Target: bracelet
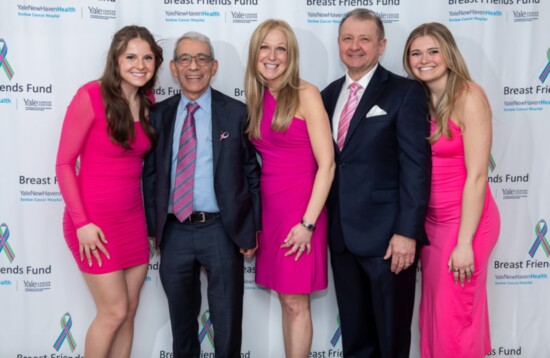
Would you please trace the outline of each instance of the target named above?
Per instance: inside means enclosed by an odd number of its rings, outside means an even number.
[[[300,224],[308,230],[312,232],[315,230],[315,226],[316,225],[312,224],[307,223],[303,218]]]

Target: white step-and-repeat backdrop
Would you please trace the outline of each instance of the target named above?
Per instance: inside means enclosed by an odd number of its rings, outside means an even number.
[[[394,72],[404,74],[400,57],[407,34],[420,23],[438,20],[452,29],[476,81],[486,89],[493,108],[494,140],[489,180],[502,215],[501,235],[490,261],[488,285],[494,357],[550,357],[550,315],[546,310],[550,296],[550,235],[547,231],[550,220],[550,157],[548,136],[550,131],[550,3],[546,0],[119,0],[1,0],[0,9],[0,357],[45,357],[58,358],[83,357],[85,332],[95,313],[94,303],[62,237],[61,218],[64,205],[56,181],[54,166],[59,134],[66,107],[79,85],[100,76],[112,34],[124,25],[137,24],[149,27],[164,48],[166,61],[161,70],[156,92],[159,101],[177,92],[178,86],[167,69],[175,39],[188,30],[206,33],[212,40],[221,66],[212,86],[243,101],[243,79],[249,37],[260,21],[271,17],[284,19],[293,26],[301,47],[301,76],[321,88],[345,72],[338,58],[336,38],[339,19],[354,7],[368,7],[379,13],[386,26],[388,45],[381,63]],[[284,357],[279,307],[276,295],[254,285],[254,262],[247,262],[244,268],[245,284],[243,357]],[[137,317],[133,357],[172,357],[171,337],[167,305],[158,275],[159,256],[153,251]],[[332,281],[326,291],[312,295],[314,337],[311,357],[342,357],[338,315]],[[208,309],[205,301],[199,318],[203,357],[214,357]],[[412,326],[414,338],[410,357],[419,357],[416,318]]]

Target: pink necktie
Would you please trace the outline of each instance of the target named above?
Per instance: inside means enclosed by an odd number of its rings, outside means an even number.
[[[178,153],[174,186],[173,203],[173,213],[181,222],[191,215],[193,208],[193,193],[194,173],[197,143],[195,127],[195,122],[194,113],[200,106],[195,102],[189,102],[187,105],[187,112],[181,132]]]
[[[337,144],[339,149],[342,150],[346,137],[351,120],[354,114],[358,104],[359,100],[357,93],[362,87],[356,82],[354,82],[349,85],[350,90],[350,94],[341,114],[338,126]]]

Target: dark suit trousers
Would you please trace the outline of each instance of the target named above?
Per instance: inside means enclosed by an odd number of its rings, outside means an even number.
[[[381,257],[362,257],[354,255],[348,251],[340,252],[331,251],[331,260],[341,324],[343,352],[346,358],[372,358],[376,357],[391,358],[409,358],[409,353],[411,341],[411,326],[414,304],[417,260],[410,268],[396,275],[390,271],[391,259],[386,261]]]
[[[161,253],[160,276],[168,301],[172,329],[174,357],[183,358],[199,357],[200,347],[198,336],[199,329],[197,320],[200,313],[201,301],[200,276],[201,266],[205,268],[208,280],[208,296],[210,316],[214,330],[214,345],[216,357],[227,357],[236,358],[240,357],[242,334],[242,312],[244,287],[243,280],[243,258],[234,242],[227,236],[220,217],[203,223],[179,223],[173,215],[169,215],[160,249]]]

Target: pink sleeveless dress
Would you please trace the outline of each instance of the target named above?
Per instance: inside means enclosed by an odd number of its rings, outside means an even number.
[[[149,252],[141,185],[142,163],[144,154],[150,149],[150,142],[139,122],[135,122],[135,137],[130,150],[114,143],[108,138],[105,111],[99,83],[95,81],[85,85],[78,90],[67,110],[63,125],[57,157],[56,172],[59,184],[66,206],[63,218],[63,229],[66,242],[82,272],[97,274],[106,273],[148,263],[149,259]],[[95,259],[91,268],[86,259],[80,260],[79,245],[75,230],[89,223],[94,223],[103,231],[108,242],[106,247],[111,257],[110,261],[102,255],[103,267],[99,267]],[[80,156],[80,165],[78,175],[75,170],[75,163]]]
[[[461,215],[461,204],[466,175],[463,140],[460,128],[449,120],[453,138],[440,137],[432,146],[432,175],[431,194],[425,226],[430,245],[422,248],[420,257],[422,268],[422,292],[419,316],[419,322],[421,338],[421,358],[481,358],[491,351],[486,283],[489,257],[498,238],[500,230],[500,216],[488,184],[486,190],[483,211],[473,242],[475,272],[470,283],[465,283],[463,288],[454,282],[452,273],[448,273],[448,261],[457,241]],[[432,132],[436,127],[432,121]]]
[[[327,288],[327,218],[326,209],[323,210],[316,223],[311,242],[311,251],[309,255],[304,253],[299,260],[295,261],[295,255],[284,257],[287,250],[280,247],[293,226],[301,222],[310,198],[317,169],[317,165],[312,150],[305,121],[297,118],[293,119],[288,129],[284,132],[276,132],[270,128],[276,105],[276,101],[266,88],[263,101],[263,116],[261,126],[261,139],[252,141],[260,154],[262,163],[261,179],[262,219],[262,230],[259,237],[259,246],[256,255],[256,283],[284,294],[306,294]]]

